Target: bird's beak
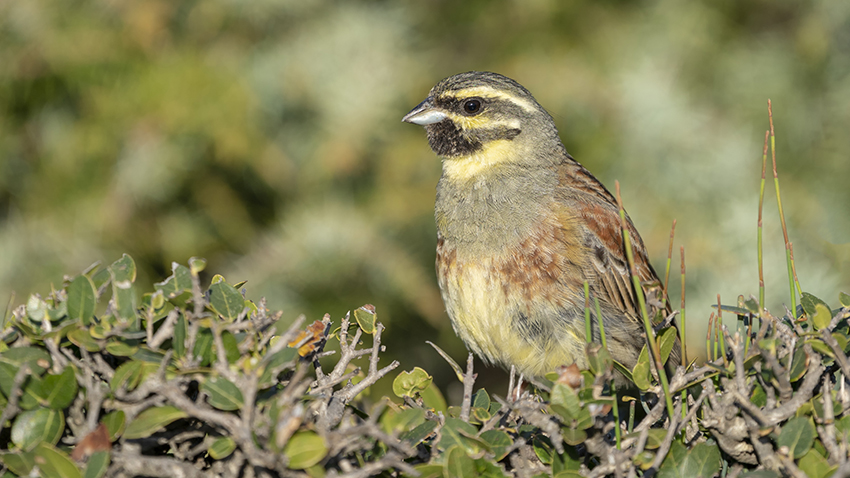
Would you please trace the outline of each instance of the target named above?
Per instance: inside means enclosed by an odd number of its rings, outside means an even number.
[[[402,121],[423,126],[438,123],[446,119],[448,115],[434,108],[431,98],[428,98],[414,108],[402,118]]]

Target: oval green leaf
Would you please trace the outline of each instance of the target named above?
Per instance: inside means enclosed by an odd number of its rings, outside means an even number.
[[[176,420],[189,416],[184,411],[180,410],[173,406],[150,407],[139,414],[127,427],[124,433],[124,439],[130,439],[145,438],[153,434]]]
[[[651,387],[650,360],[647,347],[644,345],[640,353],[637,361],[632,371],[632,378],[636,386],[641,390],[647,390]]]
[[[107,451],[99,451],[93,453],[87,460],[84,474],[84,478],[100,478],[104,476],[110,464],[110,453]]]
[[[444,475],[448,478],[461,478],[477,476],[475,464],[473,460],[467,455],[462,447],[458,446],[454,446],[446,452],[446,458]]]
[[[222,377],[216,377],[214,376],[207,379],[201,386],[201,390],[207,394],[209,404],[218,409],[226,411],[232,411],[241,408],[244,402],[244,399],[240,389],[230,381]]]
[[[36,461],[41,471],[43,476],[59,478],[82,478],[82,474],[68,455],[52,446],[42,442],[35,450]]]
[[[235,450],[236,446],[235,442],[232,438],[223,436],[216,439],[208,450],[210,455],[213,459],[220,460],[227,457]]]
[[[233,287],[225,282],[222,281],[212,284],[209,289],[210,295],[210,305],[215,312],[227,320],[235,320],[245,307],[245,301],[241,293]]]
[[[35,464],[35,452],[17,452],[15,453],[8,453],[0,454],[0,460],[11,472],[20,477],[29,476]]]
[[[90,352],[97,352],[101,350],[100,342],[94,339],[87,328],[81,327],[70,331],[67,335],[67,338],[76,345]]]
[[[777,442],[778,447],[786,446],[789,450],[789,454],[797,460],[806,454],[812,446],[815,435],[815,430],[809,418],[801,416],[790,419],[786,424],[782,426]]]
[[[667,327],[658,340],[661,355],[662,363],[666,363],[676,343],[677,333],[677,329],[674,327]]]
[[[76,380],[75,371],[71,365],[65,367],[61,374],[54,375],[50,374],[46,375],[43,379],[43,389],[46,395],[44,398],[47,406],[53,409],[60,410],[68,407],[77,395],[78,385]]]
[[[61,437],[64,430],[65,424],[64,416],[62,411],[43,408],[40,409],[24,412],[17,416],[12,426],[11,435],[12,442],[18,447],[25,451],[31,451],[40,443],[44,442],[55,445]]]
[[[120,410],[116,410],[105,415],[101,421],[106,427],[109,434],[110,441],[116,441],[124,431],[126,424],[126,416],[124,411]]]
[[[79,320],[85,325],[89,325],[95,309],[96,301],[96,291],[90,278],[81,274],[72,280],[67,289],[68,298],[67,301],[68,318]]]
[[[5,363],[13,366],[16,370],[21,367],[25,363],[29,365],[31,374],[39,375],[43,373],[45,369],[51,365],[50,356],[48,352],[43,348],[31,347],[14,347],[0,353],[0,363]]]
[[[165,281],[153,284],[156,290],[162,291],[166,298],[170,299],[192,290],[191,271],[185,266],[172,262],[172,275],[168,277]]]
[[[364,305],[354,311],[355,319],[361,329],[364,332],[368,334],[374,334],[376,328],[377,316],[374,306],[370,305]]]
[[[284,448],[284,453],[289,459],[289,467],[298,470],[308,468],[319,463],[326,456],[328,449],[323,438],[314,432],[308,431],[302,431],[294,435],[287,443]]]
[[[507,454],[509,448],[513,443],[510,436],[504,430],[489,430],[481,433],[480,438],[489,446],[491,451],[494,455],[494,460],[498,462],[502,460]]]

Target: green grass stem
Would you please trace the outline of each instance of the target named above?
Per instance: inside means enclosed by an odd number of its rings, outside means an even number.
[[[673,246],[674,242],[675,229],[677,222],[675,218],[672,223],[666,266],[665,270],[665,274],[663,290],[663,302],[666,304],[669,300],[668,286],[669,282],[670,272],[671,267]]]
[[[761,178],[758,213],[757,240],[758,267],[759,281],[759,319],[761,328],[765,301],[765,288],[763,264],[763,210],[766,172],[766,165],[770,131],[768,129],[765,133],[763,152],[763,160]]]
[[[799,284],[796,284],[797,292],[795,290],[794,266],[791,251],[791,247],[787,231],[787,228],[781,201],[780,188],[776,163],[775,142],[775,135],[772,112],[772,103],[768,98],[768,108],[770,128],[770,135],[771,151],[774,181],[777,199],[778,208],[786,249],[786,259],[792,308],[791,306],[792,313],[796,314],[797,298],[798,291],[801,295],[801,290]]]
[[[654,334],[652,325],[647,311],[646,302],[637,273],[629,232],[626,226],[626,218],[620,193],[620,186],[618,181],[615,182],[616,196],[620,215],[621,225],[626,254],[630,269],[630,273],[635,293],[637,297],[640,310],[644,325],[646,336],[655,361],[657,373],[662,386],[669,417],[672,420],[675,413],[665,369],[661,357],[659,346]]]
[[[589,285],[588,281],[584,281],[585,307],[585,320],[586,342],[588,344],[592,342],[592,332],[590,314],[590,298]]]

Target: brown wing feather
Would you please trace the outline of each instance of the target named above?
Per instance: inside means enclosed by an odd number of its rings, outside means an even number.
[[[560,166],[560,179],[559,199],[567,205],[585,228],[585,243],[592,254],[593,271],[589,271],[588,276],[596,276],[595,291],[600,298],[620,310],[631,319],[636,320],[640,317],[638,304],[628,271],[618,206],[614,197],[606,188],[581,165],[570,158]],[[649,261],[644,244],[634,225],[627,215],[626,223],[634,253],[637,274],[641,283],[659,280]]]

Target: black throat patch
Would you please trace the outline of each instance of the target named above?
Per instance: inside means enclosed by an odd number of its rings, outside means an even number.
[[[429,125],[426,128],[429,144],[432,149],[437,155],[445,157],[451,157],[466,156],[476,152],[482,149],[482,144],[479,140],[466,138],[452,120],[446,119],[441,122]]]

